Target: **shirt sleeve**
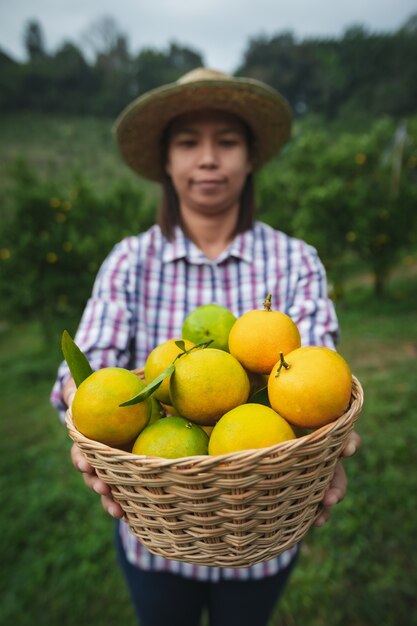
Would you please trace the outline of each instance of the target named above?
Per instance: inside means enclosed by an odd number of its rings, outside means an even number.
[[[334,306],[328,295],[327,279],[325,270],[316,250],[311,246],[303,244],[301,248],[300,264],[294,291],[294,297],[288,313],[298,326],[301,336],[302,346],[308,346],[312,345],[323,346],[335,349],[339,336],[339,326]]]
[[[131,294],[132,290],[131,279],[130,247],[132,237],[117,244],[102,265],[97,275],[90,298],[87,303],[74,339],[79,348],[84,352],[93,370],[111,366],[128,367],[131,359],[131,343],[134,336],[133,312],[131,305]],[[62,422],[65,417],[66,406],[63,401],[62,394],[63,385],[70,375],[66,362],[64,360],[59,367],[56,380],[51,393],[50,400],[52,404],[58,411]]]

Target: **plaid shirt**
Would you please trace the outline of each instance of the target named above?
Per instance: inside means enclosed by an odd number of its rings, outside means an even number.
[[[144,233],[124,239],[114,248],[101,267],[74,340],[87,356],[93,369],[116,366],[132,369],[143,366],[148,355],[155,346],[171,338],[180,338],[184,318],[195,307],[209,303],[217,303],[226,307],[238,316],[251,309],[260,308],[267,293],[272,293],[272,307],[291,316],[300,330],[303,345],[323,345],[334,348],[338,333],[338,325],[333,305],[328,298],[325,271],[315,249],[300,240],[288,236],[258,221],[253,229],[237,236],[226,250],[215,260],[210,260],[177,227],[173,242],[166,241],[158,226],[154,226]],[[142,569],[171,571],[189,577],[204,580],[260,578],[274,574],[287,565],[296,554],[296,547],[273,559],[252,567],[239,569],[198,566],[153,556],[130,533],[123,521],[120,525],[121,539],[129,561]],[[68,368],[62,363],[50,399],[63,418],[66,408],[61,398],[62,385],[68,375]]]

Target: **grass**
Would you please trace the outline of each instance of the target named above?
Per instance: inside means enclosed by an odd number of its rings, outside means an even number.
[[[417,478],[414,468],[417,443],[417,392],[415,382],[415,358],[417,354],[417,281],[415,277],[405,283],[398,279],[390,285],[390,296],[386,301],[376,302],[366,285],[350,292],[346,303],[338,308],[343,330],[340,351],[349,361],[365,389],[366,403],[357,427],[363,441],[362,451],[345,463],[349,478],[348,497],[335,508],[331,521],[323,529],[312,529],[304,543],[301,560],[285,596],[271,621],[271,626],[390,626],[417,624],[417,607],[415,597],[417,570],[414,557]],[[0,380],[2,392],[2,418],[0,426],[0,484],[5,509],[0,537],[2,568],[0,576],[0,625],[28,626],[34,623],[67,626],[112,626],[117,623],[132,626],[135,622],[125,587],[115,561],[112,541],[113,523],[102,511],[99,501],[83,485],[80,475],[72,469],[69,457],[70,440],[47,400],[60,356],[59,345],[45,346],[37,326],[4,326],[0,335]]]
[[[47,401],[59,356],[58,349],[49,350],[43,344],[37,328],[21,326],[10,329],[1,335],[0,363],[2,398],[2,413],[0,449],[0,486],[5,505],[0,540],[2,559],[0,579],[0,625],[60,624],[64,626],[123,623],[127,625],[135,623],[126,592],[115,563],[112,544],[112,521],[103,512],[98,501],[82,487],[80,475],[72,469],[69,455],[70,441]],[[116,598],[116,602],[103,603],[102,598]]]
[[[373,299],[366,286],[351,292],[346,307],[338,307],[343,332],[339,350],[348,360],[364,387],[365,404],[357,429],[362,438],[362,447],[355,457],[344,462],[350,482],[347,498],[335,508],[331,521],[323,529],[313,529],[303,547],[301,562],[286,596],[273,621],[274,626],[376,626],[380,623],[389,626],[417,624],[417,604],[415,598],[417,571],[412,555],[415,538],[415,512],[417,501],[417,478],[414,469],[417,440],[417,391],[415,383],[415,362],[417,354],[416,279],[405,282],[399,280],[392,284],[389,298],[383,302]]]

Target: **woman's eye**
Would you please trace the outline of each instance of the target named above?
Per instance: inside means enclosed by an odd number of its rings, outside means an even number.
[[[225,147],[233,147],[237,145],[239,143],[237,139],[231,138],[225,138],[220,141],[220,145],[224,146]]]
[[[177,143],[178,145],[184,147],[193,147],[196,143],[196,141],[192,139],[181,139],[177,141]]]

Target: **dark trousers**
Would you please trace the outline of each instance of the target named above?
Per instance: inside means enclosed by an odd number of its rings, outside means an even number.
[[[295,561],[288,567],[277,574],[258,580],[224,580],[217,582],[198,581],[167,572],[141,570],[127,561],[118,533],[116,533],[116,540],[119,563],[124,574],[140,626],[199,626],[202,613],[205,608],[208,612],[210,626],[265,626],[286,585]]]

